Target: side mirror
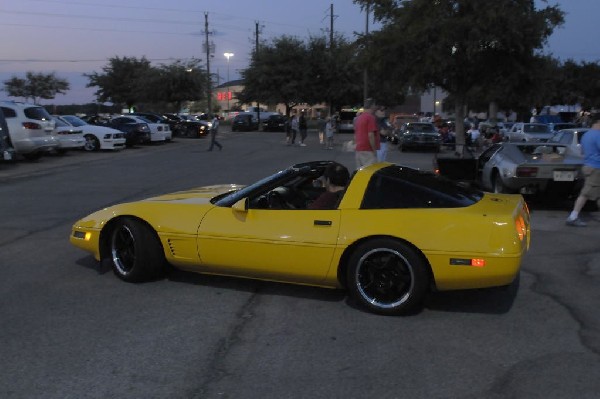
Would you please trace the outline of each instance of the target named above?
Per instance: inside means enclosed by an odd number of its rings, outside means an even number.
[[[238,201],[232,205],[232,209],[238,212],[247,212],[248,209],[247,204],[247,198],[245,198]]]

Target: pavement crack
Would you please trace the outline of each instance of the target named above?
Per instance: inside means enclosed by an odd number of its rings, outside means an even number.
[[[564,309],[569,315],[578,325],[577,332],[580,344],[596,356],[600,356],[600,346],[598,338],[600,335],[600,322],[597,318],[585,317],[590,312],[582,307],[586,305],[577,301],[573,301],[570,291],[553,290],[548,288],[554,277],[528,268],[526,272],[531,274],[534,278],[534,282],[531,286],[531,290],[538,294],[549,298]],[[589,280],[593,273],[596,258],[591,254],[580,254],[579,258],[583,261],[577,266],[577,273],[583,278]]]
[[[208,372],[202,375],[203,377],[196,390],[186,397],[195,398],[203,398],[207,397],[210,390],[210,386],[218,382],[223,378],[229,375],[226,364],[226,360],[230,352],[240,341],[243,333],[247,325],[251,322],[255,315],[254,310],[259,302],[260,282],[252,294],[236,314],[236,321],[231,327],[228,335],[220,339],[208,362]]]

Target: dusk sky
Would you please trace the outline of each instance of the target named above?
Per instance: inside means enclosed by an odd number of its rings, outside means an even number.
[[[0,12],[3,22],[0,26],[3,47],[0,56],[0,81],[3,82],[13,76],[24,77],[26,71],[51,73],[70,82],[71,88],[65,95],[59,95],[53,100],[42,100],[43,104],[64,104],[94,102],[94,89],[85,88],[87,80],[82,73],[101,72],[111,56],[145,57],[155,65],[169,64],[178,59],[185,60],[199,57],[205,66],[206,54],[203,50],[206,12],[211,33],[209,40],[215,44],[214,56],[211,60],[211,73],[218,73],[221,83],[227,79],[227,60],[223,53],[234,53],[229,62],[229,80],[239,79],[239,70],[247,66],[254,43],[257,21],[262,40],[287,34],[301,38],[324,34],[330,25],[330,4],[334,9],[334,30],[352,40],[354,32],[365,32],[365,14],[350,0],[290,0],[252,1],[230,0],[213,1],[199,0],[131,0],[119,3],[113,0],[0,0]],[[554,32],[545,51],[563,60],[569,59],[592,62],[600,60],[600,23],[600,0],[549,0],[549,4],[558,4],[566,14],[565,25]],[[4,91],[0,91],[0,100],[9,99]],[[535,4],[544,4],[539,0]]]

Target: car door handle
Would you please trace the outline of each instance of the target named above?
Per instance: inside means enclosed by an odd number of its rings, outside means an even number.
[[[314,223],[315,226],[330,226],[332,225],[332,221],[324,220],[315,220]]]

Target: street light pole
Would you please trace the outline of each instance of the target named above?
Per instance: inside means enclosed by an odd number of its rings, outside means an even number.
[[[229,83],[230,79],[229,74],[229,63],[230,57],[234,56],[234,54],[229,52],[227,52],[223,54],[227,59],[227,94],[226,92],[227,100],[227,111],[229,114],[230,110],[230,100]]]

